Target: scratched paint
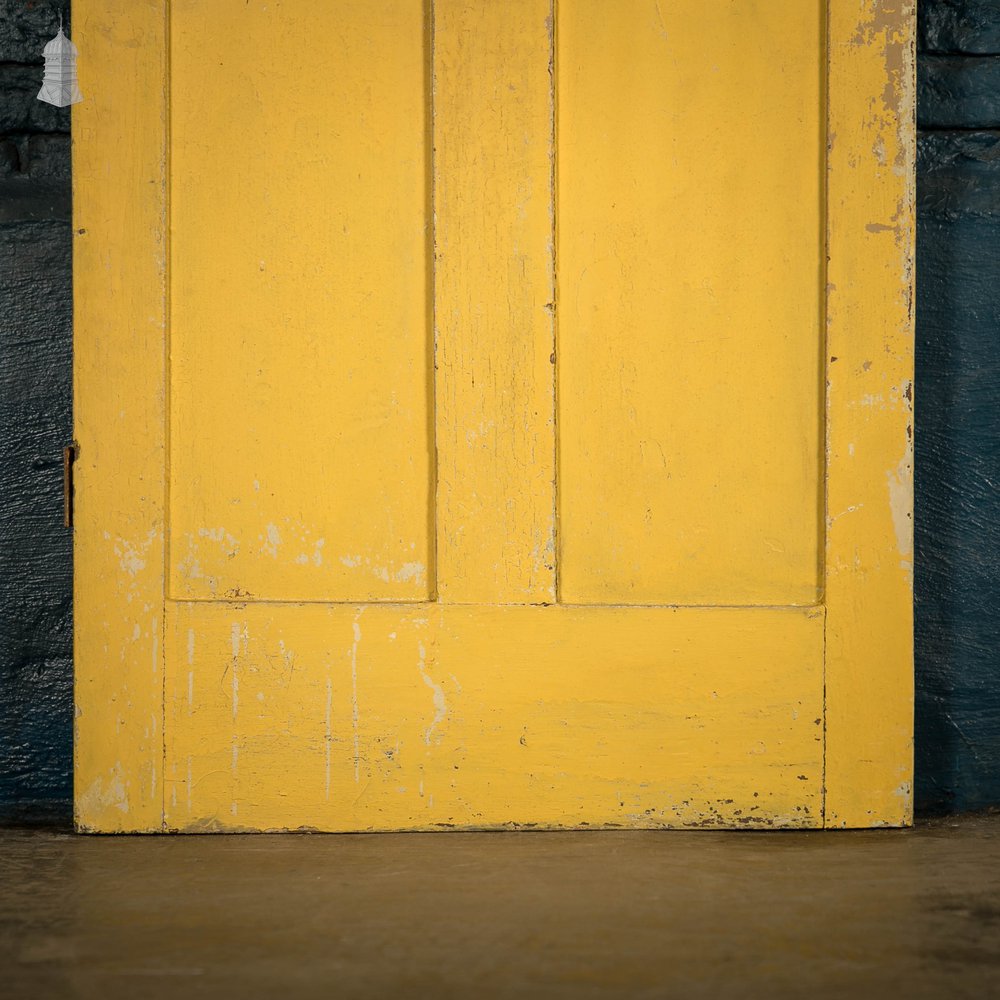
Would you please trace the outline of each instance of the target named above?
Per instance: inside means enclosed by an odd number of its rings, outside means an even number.
[[[436,739],[435,732],[447,717],[448,708],[444,690],[440,684],[436,683],[427,670],[427,653],[424,645],[421,641],[418,645],[419,658],[418,666],[421,677],[425,685],[431,690],[434,709],[434,715],[423,736],[424,743],[429,746]]]

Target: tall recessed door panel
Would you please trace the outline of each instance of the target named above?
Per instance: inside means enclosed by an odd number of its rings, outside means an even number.
[[[431,592],[431,369],[429,107],[424,14],[420,3],[360,3],[317,4],[307,17],[276,3],[173,3],[170,10],[169,338],[169,575],[171,596],[181,599],[425,601]]]
[[[571,602],[620,604],[805,605],[817,603],[822,587],[823,424],[822,317],[825,241],[823,190],[823,5],[817,2],[772,3],[632,2],[612,5],[595,0],[560,6],[558,160],[561,595]]]

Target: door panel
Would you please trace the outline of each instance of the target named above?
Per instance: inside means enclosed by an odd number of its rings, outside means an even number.
[[[291,16],[283,5],[235,2],[171,4],[170,263],[170,559],[172,596],[185,599],[342,600],[424,600],[432,590],[429,191],[428,102],[425,15],[420,1],[316,4],[307,16]]]
[[[609,5],[598,0],[576,0],[558,7],[558,231],[561,598],[572,603],[775,605],[816,603],[820,592],[822,533],[822,290],[824,264],[822,66],[823,5],[819,2],[714,3],[635,0]]]
[[[166,824],[169,829],[416,829],[437,827],[673,825],[814,827],[821,819],[823,610],[480,607],[441,604],[418,607],[254,605],[238,608],[203,603],[174,605],[168,620]]]

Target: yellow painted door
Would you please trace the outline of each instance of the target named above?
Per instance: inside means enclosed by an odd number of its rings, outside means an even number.
[[[74,109],[77,245],[77,820],[83,830],[369,829],[626,826],[816,827],[908,823],[910,814],[909,543],[911,11],[853,0],[339,0],[328,2],[83,0],[74,21],[88,101]]]

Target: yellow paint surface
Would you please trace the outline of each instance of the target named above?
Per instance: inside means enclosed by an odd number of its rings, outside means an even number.
[[[73,21],[87,101],[74,107],[77,487],[76,491],[77,825],[89,830],[498,828],[508,826],[861,826],[911,821],[910,526],[912,7],[889,0],[705,4],[374,0],[331,3],[78,0]]]
[[[821,58],[822,4],[800,0],[707,4],[700,0],[627,0],[610,6],[602,0],[580,0],[558,8],[558,223],[560,498],[560,597],[573,603],[813,604],[820,594],[821,404],[820,332],[823,251]]]
[[[167,692],[166,825],[170,829],[314,827],[323,830],[527,826],[816,826],[821,825],[823,612],[812,610],[562,608],[429,606],[287,606],[180,604],[169,615],[167,656],[172,666]]]
[[[913,711],[912,565],[914,152],[915,130],[913,31],[913,0],[844,0],[830,5],[829,286],[827,328],[828,415],[827,424],[828,500],[827,549],[827,826],[903,825],[912,821]]]
[[[170,593],[177,598],[252,597],[271,600],[419,600],[431,594],[430,495],[428,82],[421,1],[313,3],[297,17],[284,5],[256,0],[171,3],[170,202]]]
[[[103,0],[99,5],[84,3],[74,9],[73,38],[86,57],[79,69],[88,98],[73,110],[74,318],[75,523],[74,636],[75,680],[74,768],[76,822],[84,829],[111,831],[158,829],[162,821],[165,444],[165,184],[165,102],[166,36],[162,9],[130,0]]]
[[[553,214],[552,187],[553,117],[550,0],[521,0],[500,4],[470,4],[456,0],[436,0],[434,14],[436,415],[439,593],[442,600],[461,603],[549,603],[555,600],[555,512]]]

